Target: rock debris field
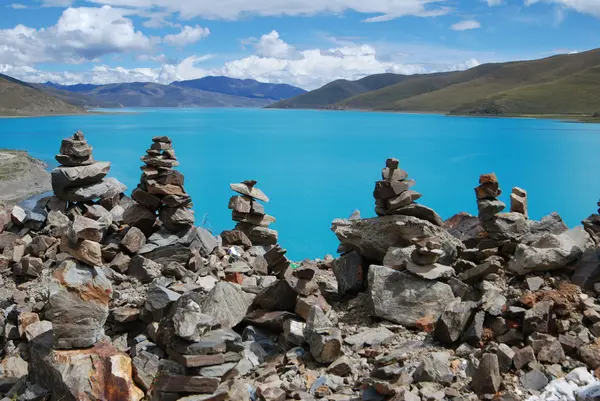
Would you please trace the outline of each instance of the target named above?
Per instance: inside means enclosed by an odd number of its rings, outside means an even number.
[[[111,163],[93,160],[92,148],[80,131],[63,141],[56,159],[61,165],[51,172],[53,194],[28,210],[20,206],[0,209],[0,337],[2,345],[0,368],[0,401],[178,401],[282,401],[287,400],[370,401],[467,400],[600,401],[600,213],[589,216],[580,226],[569,230],[556,212],[536,221],[528,219],[526,190],[513,187],[509,210],[499,199],[501,188],[494,173],[481,175],[475,194],[479,216],[460,213],[444,222],[434,210],[416,202],[423,195],[411,189],[415,184],[396,159],[387,159],[373,193],[377,218],[362,219],[357,211],[350,218],[333,220],[332,229],[340,241],[338,257],[290,262],[272,225],[276,218],[267,214],[269,198],[254,180],[230,184],[233,193],[228,206],[232,214],[232,229],[217,235],[195,225],[191,197],[186,192],[171,139],[156,136],[142,158],[140,182],[128,198],[124,184],[109,176]]]

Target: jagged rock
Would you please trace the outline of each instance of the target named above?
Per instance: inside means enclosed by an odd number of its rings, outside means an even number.
[[[529,222],[530,230],[532,234],[549,233],[558,235],[563,233],[569,229],[559,214],[554,212],[544,217],[540,221],[530,220]]]
[[[329,373],[338,376],[343,377],[349,375],[352,371],[353,362],[346,356],[342,356],[335,361],[330,365],[328,366],[327,371]]]
[[[139,401],[144,397],[144,393],[133,383],[131,359],[125,354],[118,351],[111,344],[103,342],[98,343],[92,348],[81,350],[52,350],[51,335],[49,342],[47,338],[40,338],[32,344],[31,350],[32,368],[29,377],[31,381],[40,385],[51,392],[51,399],[70,401]]]
[[[486,353],[482,357],[478,368],[473,376],[472,386],[477,394],[496,394],[500,388],[501,380],[498,358],[496,354]]]
[[[589,368],[594,370],[600,368],[600,344],[597,340],[597,342],[585,345],[579,348],[578,355],[580,358]]]
[[[507,265],[507,269],[517,274],[522,275],[528,274],[534,272],[543,272],[559,269],[580,258],[586,250],[592,246],[591,240],[588,234],[580,226],[559,235],[551,234],[544,234],[536,241],[530,245],[519,244],[515,254],[509,261]]]
[[[177,208],[161,208],[159,214],[159,218],[163,223],[167,229],[171,231],[176,232],[183,230],[193,225],[195,220],[193,210],[183,207]]]
[[[333,263],[332,269],[337,279],[339,296],[343,296],[349,293],[357,293],[363,289],[364,289],[365,269],[362,258],[356,251],[352,251],[343,255]]]
[[[484,278],[490,274],[495,273],[502,268],[502,258],[496,257],[490,257],[482,263],[470,269],[465,271],[458,276],[458,279],[464,282],[475,282],[479,281]]]
[[[28,363],[19,356],[9,356],[0,361],[0,391],[7,392],[24,377],[28,375]]]
[[[424,280],[406,272],[400,272],[381,266],[372,265],[369,269],[368,281],[369,285],[368,291],[374,316],[386,319],[403,325],[410,328],[416,327],[417,320],[426,316],[430,316],[437,320],[448,303],[454,300],[452,289],[446,284],[438,282]]]
[[[131,259],[127,273],[128,275],[136,278],[143,283],[150,283],[156,278],[161,276],[161,267],[159,264],[140,255],[136,255]]]
[[[145,391],[149,391],[155,378],[159,372],[159,366],[160,358],[156,355],[144,350],[137,354],[132,360],[133,366],[133,371],[135,383]]]
[[[398,247],[390,247],[384,257],[383,261],[383,265],[387,267],[392,268],[395,270],[404,270],[408,264],[412,259],[411,255],[415,250],[416,248],[413,244],[412,246],[400,248]]]
[[[75,188],[99,182],[107,175],[110,169],[110,162],[97,162],[89,165],[74,167],[58,167],[51,171],[51,180],[53,189],[56,194],[68,188]]]
[[[27,255],[21,259],[22,274],[26,276],[33,277],[39,277],[42,273],[43,268],[44,270],[44,265],[42,259],[33,257]]]
[[[130,253],[133,254],[137,253],[146,243],[146,238],[143,232],[139,228],[135,227],[131,227],[121,241],[120,245],[124,249]]]
[[[260,245],[264,246],[273,245],[277,244],[278,236],[277,230],[270,229],[266,227],[255,226],[251,224],[247,223],[238,223],[235,228],[245,233],[253,245]]]
[[[238,286],[234,284],[226,282],[218,282],[215,286],[202,302],[201,307],[202,313],[210,316],[214,319],[215,323],[220,325],[225,328],[230,328],[235,326],[243,320],[249,308],[252,304],[254,296],[246,293]]]
[[[306,340],[304,335],[304,331],[306,327],[304,323],[297,321],[293,319],[289,319],[284,322],[283,328],[285,341],[289,344],[292,344],[300,346],[304,344]]]
[[[101,270],[95,267],[88,267],[67,259],[53,274],[53,278],[49,286],[49,303],[51,308],[55,348],[66,349],[88,347],[93,345],[101,339],[104,334],[103,326],[108,316],[108,304],[112,294],[112,285]]]
[[[497,215],[491,220],[482,221],[482,224],[491,239],[502,241],[503,240],[512,240],[517,241],[528,234],[530,233],[529,228],[528,221],[525,216],[519,213],[506,213]]]
[[[406,190],[401,193],[386,200],[386,205],[388,212],[392,213],[397,210],[409,205],[422,197],[422,194],[413,190]]]
[[[337,359],[341,354],[342,342],[342,334],[340,330],[333,327],[333,325],[325,316],[322,310],[318,306],[313,306],[309,314],[304,334],[307,342],[309,344],[311,354],[316,361],[322,363],[331,363]]]
[[[146,294],[146,298],[144,308],[145,312],[149,315],[151,321],[160,321],[165,315],[168,308],[176,301],[180,298],[181,295],[160,285],[155,284],[151,284]]]
[[[242,231],[238,230],[230,230],[221,232],[221,236],[223,243],[223,245],[227,245],[231,246],[233,245],[237,245],[245,247],[251,247],[252,243],[246,235]]]
[[[462,302],[459,300],[455,300],[446,307],[440,317],[437,321],[434,334],[434,338],[441,343],[450,345],[459,340],[471,322],[474,314],[476,304],[469,302]]]
[[[513,360],[515,367],[517,370],[533,362],[536,362],[535,354],[533,349],[530,345],[523,348],[516,350]]]
[[[148,235],[152,234],[153,228],[155,224],[156,220],[156,215],[151,211],[145,207],[137,204],[134,204],[125,209],[123,216],[123,221],[127,224],[139,228],[144,234]]]
[[[501,372],[504,373],[508,372],[511,369],[513,361],[515,355],[515,351],[506,344],[502,343],[498,345],[497,353],[499,366]]]
[[[384,345],[390,343],[394,339],[395,335],[394,333],[384,327],[378,327],[365,330],[359,333],[349,336],[344,339],[344,343],[345,343],[351,346],[355,349],[360,348],[367,346],[375,347],[380,345]]]
[[[102,257],[102,252],[101,245],[97,242],[86,240],[81,240],[76,244],[72,244],[68,237],[65,234],[60,241],[60,250],[68,254],[79,261],[87,264],[91,266],[100,266],[103,264]]]
[[[536,291],[540,289],[544,284],[544,279],[540,277],[530,277],[526,279],[526,282],[529,290],[532,291]]]
[[[477,201],[478,209],[478,216],[481,221],[488,221],[493,219],[500,213],[505,209],[506,205],[502,201],[495,199],[481,199]]]
[[[90,201],[102,198],[109,198],[124,192],[127,190],[127,187],[116,179],[116,178],[103,178],[100,182],[75,188],[66,188],[55,192],[57,196],[64,200],[72,202],[79,202]]]
[[[532,390],[537,391],[541,390],[547,386],[549,382],[547,377],[541,372],[535,369],[530,371],[523,374],[520,379],[521,384],[526,388]]]
[[[582,257],[573,264],[573,274],[571,278],[571,282],[584,288],[588,289],[592,289],[595,283],[600,283],[600,251],[596,248],[592,248],[585,251]]]
[[[154,195],[149,193],[138,187],[133,190],[131,195],[132,199],[152,211],[156,211],[160,208],[161,204],[161,199]]]
[[[449,385],[453,382],[454,375],[451,371],[449,365],[449,354],[445,352],[433,352],[423,357],[422,361],[413,374],[413,379],[417,382],[432,382]]]
[[[72,243],[77,243],[78,240],[87,240],[95,242],[102,242],[106,228],[104,224],[89,218],[81,216],[75,216],[72,226],[68,230],[67,234]]]
[[[172,318],[175,332],[178,336],[186,340],[193,341],[199,341],[215,324],[211,316],[202,313],[200,305],[192,299],[188,297],[182,297],[177,302],[175,308],[175,312]]]
[[[288,311],[293,312],[296,306],[297,296],[296,292],[287,280],[278,280],[260,292],[254,300],[254,303],[264,310],[271,311]]]
[[[474,247],[482,239],[486,236],[485,232],[478,217],[469,214],[464,212],[460,212],[444,222],[443,227],[453,236],[461,241],[469,247]]]
[[[406,247],[412,245],[412,238],[435,237],[440,241],[444,255],[440,259],[439,263],[449,265],[456,259],[459,249],[463,248],[462,243],[445,230],[426,221],[411,216],[393,215],[370,219],[355,220],[351,221],[338,219],[333,222],[332,229],[342,244],[351,249],[356,249],[365,258],[381,263],[385,255],[390,247]]]
[[[482,340],[484,327],[485,313],[484,311],[478,311],[475,315],[468,329],[463,337],[463,341],[465,341],[472,345],[476,345]]]

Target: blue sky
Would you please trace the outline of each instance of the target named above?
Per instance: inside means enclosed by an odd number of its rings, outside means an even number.
[[[490,62],[547,57],[554,54],[576,52],[600,47],[600,0],[88,0],[0,0],[0,72],[28,81],[37,82],[53,81],[66,84],[147,81],[163,83],[212,75],[224,75],[239,78],[253,78],[266,82],[286,83],[312,89],[338,78],[355,79],[375,73],[390,72],[410,74],[463,69]]]

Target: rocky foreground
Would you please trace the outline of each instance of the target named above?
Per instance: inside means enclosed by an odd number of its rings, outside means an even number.
[[[64,140],[56,159],[61,165],[52,172],[53,196],[41,200],[30,211],[17,206],[0,210],[0,262],[3,284],[0,290],[2,357],[0,364],[0,400],[188,401],[379,400],[599,400],[600,389],[600,215],[592,215],[579,227],[569,230],[556,213],[536,222],[527,218],[527,191],[513,188],[509,213],[499,199],[500,187],[494,174],[483,174],[475,191],[479,216],[461,213],[444,222],[434,210],[414,202],[421,197],[396,159],[389,159],[374,190],[377,218],[363,219],[356,212],[347,220],[335,220],[331,228],[340,240],[339,257],[291,264],[278,242],[278,233],[269,226],[276,220],[264,210],[269,199],[252,180],[230,185],[235,193],[228,204],[236,227],[217,236],[195,225],[191,197],[186,193],[171,139],[156,136],[143,159],[141,182],[128,198],[124,184],[109,176],[110,163],[96,161],[82,132]]]
[[[22,151],[4,150],[0,150],[0,204],[11,206],[36,194],[51,191],[50,179],[50,175],[46,170],[47,166],[41,161],[28,156],[27,152]]]

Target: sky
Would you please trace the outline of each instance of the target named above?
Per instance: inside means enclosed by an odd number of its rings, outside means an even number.
[[[14,0],[0,0],[0,72],[28,82],[85,83],[99,84],[140,81],[167,84],[179,80],[195,79],[210,75],[221,75],[236,78],[252,78],[262,82],[285,83],[312,90],[336,79],[359,79],[368,75],[387,72],[409,74],[466,69],[485,63],[548,57],[556,54],[579,52],[600,47],[600,0]]]

